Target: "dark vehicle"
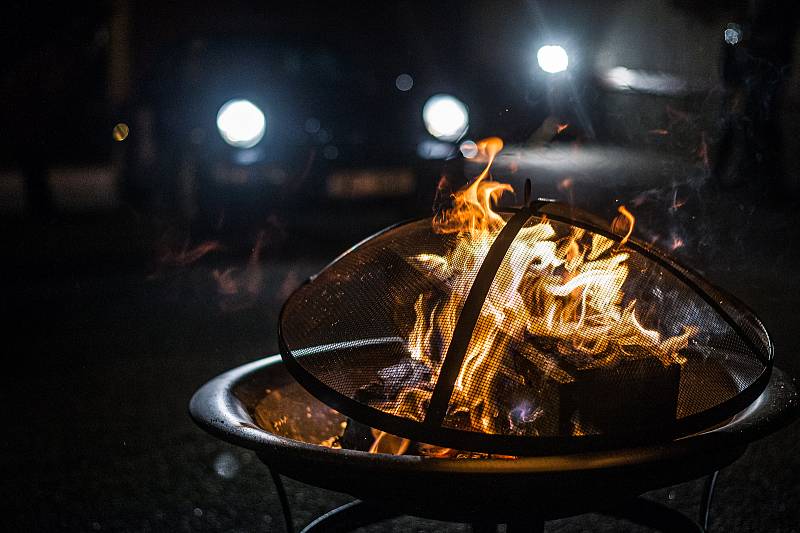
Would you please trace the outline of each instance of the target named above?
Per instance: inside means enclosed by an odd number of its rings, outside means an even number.
[[[152,162],[141,159],[146,150],[137,150],[134,175],[148,175],[142,167],[148,164],[161,176],[154,190],[164,204],[177,206],[188,219],[214,224],[224,216],[226,225],[250,224],[263,218],[262,214],[312,208],[345,211],[365,202],[377,202],[396,212],[429,208],[443,160],[458,154],[457,141],[466,135],[468,116],[460,134],[439,141],[424,129],[422,109],[432,91],[417,87],[409,91],[414,79],[403,73],[381,77],[326,48],[313,48],[261,40],[228,39],[192,41],[161,62],[158,82],[151,84],[142,103],[145,109],[152,102],[155,111],[140,116],[154,116],[149,143],[163,148]],[[225,116],[232,101],[236,115]]]

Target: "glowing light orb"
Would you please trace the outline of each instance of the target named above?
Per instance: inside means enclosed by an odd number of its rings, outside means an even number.
[[[730,45],[734,45],[738,44],[741,40],[743,35],[741,28],[738,24],[732,23],[727,25],[723,35],[725,42]]]
[[[227,102],[221,107],[217,115],[217,126],[220,134],[226,143],[237,148],[251,148],[261,141],[265,133],[266,121],[264,113],[250,101],[241,99],[235,99]]]
[[[537,55],[537,60],[540,67],[544,71],[552,74],[565,71],[568,67],[569,63],[569,58],[566,51],[562,46],[556,45],[546,45],[539,48]]]
[[[124,123],[119,123],[114,126],[112,133],[112,136],[115,141],[119,142],[123,141],[128,137],[129,133],[129,126]]]
[[[476,143],[472,140],[469,140],[462,142],[459,148],[461,153],[462,153],[463,157],[470,159],[476,157],[479,151]]]
[[[410,90],[413,86],[414,81],[412,77],[408,74],[403,73],[398,76],[395,81],[396,88],[401,91],[405,92]]]
[[[461,138],[467,131],[469,124],[468,111],[465,105],[453,96],[444,94],[437,94],[428,99],[423,108],[422,115],[425,126],[428,132],[435,137],[443,141],[455,141]]]

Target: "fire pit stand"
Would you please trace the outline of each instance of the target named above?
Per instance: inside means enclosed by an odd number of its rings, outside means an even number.
[[[705,531],[708,527],[710,504],[718,470],[737,460],[751,443],[791,423],[800,411],[800,399],[791,377],[774,367],[768,385],[758,398],[734,417],[716,426],[670,442],[630,448],[576,454],[498,459],[441,459],[413,456],[378,454],[320,446],[301,434],[288,438],[257,426],[254,409],[267,390],[301,389],[276,355],[227,371],[198,389],[190,403],[190,414],[200,426],[221,439],[254,450],[269,469],[276,484],[288,530],[293,531],[290,507],[281,479],[282,475],[315,486],[353,495],[357,500],[317,518],[302,531],[346,531],[401,515],[407,515],[472,524],[475,531],[495,531],[497,523],[507,523],[509,531],[541,531],[548,520],[594,512],[639,523],[663,531]],[[707,476],[698,521],[662,505],[639,497],[644,492]],[[325,406],[308,394],[308,413]]]
[[[595,512],[617,519],[621,519],[667,533],[705,532],[709,530],[710,516],[710,505],[719,471],[715,471],[705,479],[701,503],[697,522],[680,512],[657,502],[639,497],[633,499],[610,510]],[[355,500],[332,510],[318,517],[302,529],[300,533],[345,533],[369,525],[401,516],[401,513],[385,507],[360,500]],[[506,523],[506,533],[539,533],[544,531],[545,522],[542,518],[532,517],[525,521],[519,520]],[[287,495],[280,476],[270,468],[270,472],[276,487],[282,507],[282,511],[287,532],[294,533],[293,521]],[[497,533],[497,524],[477,522],[471,524],[473,533]]]

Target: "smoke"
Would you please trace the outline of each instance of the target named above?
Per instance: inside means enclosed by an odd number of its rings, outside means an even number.
[[[170,229],[162,232],[160,236],[155,243],[151,272],[147,279],[159,279],[187,268],[212,252],[224,249],[221,243],[215,240],[207,240],[196,244],[192,244],[190,235],[181,235],[177,229]]]
[[[265,241],[265,233],[262,229],[258,234],[250,255],[244,268],[234,267],[229,267],[223,270],[213,269],[212,275],[217,284],[217,293],[219,297],[219,308],[224,312],[238,311],[252,307],[258,299],[264,286],[264,271],[261,264],[261,256]]]
[[[276,231],[260,230],[254,238],[245,263],[233,252],[242,245],[232,240],[225,241],[221,238],[193,242],[190,234],[175,227],[171,227],[166,230],[162,230],[154,245],[150,271],[146,278],[152,282],[164,282],[169,299],[190,304],[206,304],[210,301],[223,313],[235,312],[250,308],[257,304],[263,295],[266,279],[266,269],[263,263],[265,251]],[[297,285],[289,280],[284,280],[284,285]],[[208,300],[209,293],[213,295],[213,300]]]

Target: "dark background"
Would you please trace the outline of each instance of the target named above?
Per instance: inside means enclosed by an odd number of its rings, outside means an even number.
[[[493,174],[520,190],[524,178],[533,179],[535,196],[561,199],[610,218],[623,203],[637,216],[636,237],[662,247],[753,307],[774,338],[777,366],[798,375],[800,141],[800,69],[798,15],[792,2],[705,3],[659,0],[620,2],[382,2],[364,6],[305,2],[120,2],[12,3],[0,7],[0,217],[6,290],[2,300],[5,319],[2,460],[2,520],[8,530],[169,531],[183,530],[281,531],[280,509],[266,470],[250,452],[220,442],[196,428],[185,413],[190,396],[202,383],[228,368],[276,352],[276,313],[292,289],[351,244],[400,219],[427,215],[480,169],[459,150],[460,142],[498,135],[507,143]],[[714,506],[715,531],[800,531],[800,460],[797,453],[798,424],[752,445],[745,457],[723,472]],[[218,109],[230,98],[248,98],[266,112],[267,135],[247,151],[226,145],[214,125]],[[420,110],[431,94],[455,95],[469,109],[469,128],[458,142],[440,142],[426,131]],[[348,498],[289,481],[290,496],[300,525]],[[691,513],[699,501],[698,482],[653,491],[649,496]],[[549,524],[548,531],[617,531],[634,527],[591,515]],[[562,44],[571,58],[567,72],[551,75],[537,67],[536,51],[543,44]],[[464,527],[407,518],[369,531],[439,531]],[[401,92],[394,82],[403,72],[414,78],[411,90]],[[122,122],[130,134],[118,142],[112,132]],[[738,43],[726,43],[724,30],[735,29]]]

